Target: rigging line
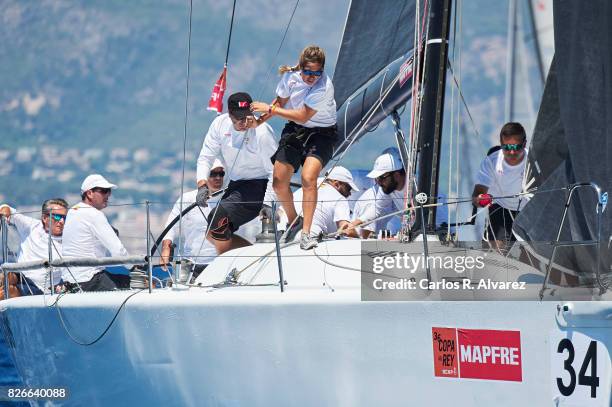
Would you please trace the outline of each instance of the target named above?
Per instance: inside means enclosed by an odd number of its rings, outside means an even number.
[[[78,288],[80,292],[84,292],[83,291],[79,283],[73,273],[68,266],[63,267],[65,268],[73,279]],[[61,253],[60,254],[55,244],[55,242],[52,242],[53,245],[55,249],[58,254],[60,259],[63,260],[63,257]]]
[[[233,3],[231,19],[230,24],[230,28],[229,33],[227,46],[225,60],[224,66],[227,66],[228,59],[229,55],[231,40],[232,35],[234,18],[235,12],[236,0],[234,0]]]
[[[461,91],[462,75],[463,33],[463,0],[457,0],[456,7],[456,11],[459,15],[459,22],[458,39],[459,37],[458,56],[459,63],[458,70],[458,90]],[[461,130],[462,128],[461,123],[462,119],[461,110],[461,104],[458,102],[456,106],[457,110],[457,128],[456,133],[457,137],[456,150],[456,169],[455,173],[457,177],[455,195],[459,197],[460,183],[459,179],[460,169],[460,141],[462,138]],[[455,223],[459,223],[459,212],[458,208],[455,208]],[[454,236],[458,241],[458,233]]]
[[[56,301],[55,306],[62,326],[64,330],[67,334],[70,339],[75,343],[82,346],[89,346],[93,345],[103,338],[110,329],[128,300],[137,294],[141,293],[145,289],[141,289],[131,294],[123,300],[110,322],[101,334],[93,340],[89,342],[84,342],[79,340],[73,336],[66,325],[61,312],[58,301]]]
[[[193,0],[190,0],[189,16],[188,39],[187,71],[186,84],[185,113],[184,111],[184,126],[183,151],[180,196],[179,208],[180,212],[179,223],[179,235],[178,246],[181,247],[182,221],[183,202],[185,173],[186,155],[186,144],[187,136],[188,114],[189,93],[190,75],[191,44],[192,32],[192,22]],[[180,258],[182,254],[179,248],[178,258]]]
[[[348,137],[352,138],[346,147],[342,152],[339,157],[332,160],[333,164],[327,172],[323,180],[324,181],[328,179],[328,175],[335,167],[344,157],[356,140],[356,137],[351,137],[360,129],[365,128],[373,116],[376,111],[382,104],[385,99],[391,91],[393,87],[398,81],[400,76],[400,72],[399,72],[390,83],[385,91],[381,95],[378,99],[376,103],[372,106],[360,121],[355,127],[349,134]],[[344,146],[345,142],[340,145]]]
[[[448,198],[451,198],[453,187],[453,144],[454,130],[455,108],[455,87],[451,87],[450,115],[449,138],[449,151],[448,174],[448,190],[447,194]],[[455,63],[456,53],[457,31],[457,13],[458,15],[457,7],[454,8],[453,18],[452,55],[451,59],[453,64]],[[449,223],[448,221],[446,239],[450,241],[451,233],[450,212],[448,214]]]
[[[278,48],[267,71],[266,77],[262,84],[262,86],[260,90],[258,99],[261,99],[264,90],[267,85],[272,69],[273,71],[273,66],[281,50],[287,35],[289,29],[296,11],[300,0],[296,0],[296,2],[292,12],[289,20],[286,26]]]
[[[481,147],[484,147],[484,143],[476,125],[470,110],[458,82],[456,77],[452,66],[448,60],[449,67],[454,84],[458,87],[459,91],[458,92],[461,100],[467,113],[471,123],[474,131],[478,137]],[[483,152],[486,148],[482,150]]]

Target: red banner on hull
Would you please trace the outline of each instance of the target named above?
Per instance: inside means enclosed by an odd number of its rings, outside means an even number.
[[[520,337],[520,331],[485,330],[432,327],[432,333],[434,364],[434,376],[439,377],[466,378],[473,379],[512,381],[522,382],[522,359]]]

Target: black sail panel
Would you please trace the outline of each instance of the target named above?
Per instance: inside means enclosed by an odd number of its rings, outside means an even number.
[[[612,191],[612,4],[607,0],[595,0],[587,2],[554,2],[555,48],[555,58],[548,79],[534,134],[533,146],[530,161],[534,169],[539,191],[519,215],[515,223],[515,230],[525,239],[534,242],[534,246],[543,255],[550,257],[551,250],[550,245],[535,243],[555,240],[558,227],[561,221],[566,193],[562,188],[574,182],[595,182],[605,191]],[[598,231],[595,210],[596,198],[592,191],[584,189],[572,201],[561,240],[575,241],[595,239]],[[595,248],[586,246],[563,249],[555,262],[586,274],[595,269]],[[606,250],[612,229],[612,207],[604,212],[602,227],[603,271],[610,271],[610,249]]]
[[[338,111],[338,132],[340,136],[334,152],[336,156],[343,153],[348,146],[373,129],[392,112],[405,104],[411,98],[414,63],[413,56],[416,2],[412,0],[405,1],[391,0],[372,1],[360,0],[353,0],[350,6],[333,80]]]
[[[414,0],[353,0],[349,10],[333,79],[337,106],[341,106],[352,94],[380,72],[384,68],[401,56],[408,53],[414,47],[414,27],[416,4]]]

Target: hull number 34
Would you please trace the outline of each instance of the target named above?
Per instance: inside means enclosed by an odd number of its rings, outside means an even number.
[[[577,402],[585,406],[610,406],[610,389],[612,385],[610,373],[610,356],[604,344],[584,334],[577,332],[573,332],[566,336],[553,335],[551,343],[553,347],[551,356],[552,366],[551,376],[552,382],[553,398],[559,402],[566,401],[573,405]],[[597,339],[598,335],[594,332],[588,333]]]

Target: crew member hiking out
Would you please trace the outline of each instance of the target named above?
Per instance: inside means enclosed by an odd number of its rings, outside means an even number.
[[[251,107],[252,112],[263,113],[258,122],[259,124],[273,116],[278,116],[288,120],[283,130],[278,149],[271,159],[274,164],[273,182],[274,190],[280,201],[291,225],[285,234],[285,240],[289,241],[302,229],[300,248],[307,250],[317,246],[316,237],[310,230],[317,201],[317,179],[322,169],[331,159],[337,138],[336,117],[336,106],[334,98],[334,88],[330,78],[324,72],[325,52],[317,46],[308,46],[300,53],[298,65],[292,67],[283,66],[278,70],[282,76],[276,88],[276,97],[271,104],[260,102],[252,102]],[[302,165],[301,177],[303,192],[302,212],[303,216],[298,218],[290,187],[291,176],[297,172]]]

